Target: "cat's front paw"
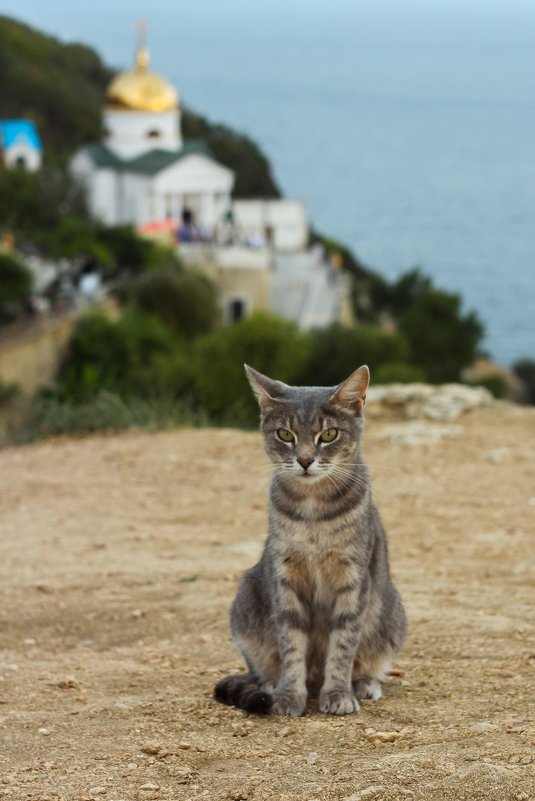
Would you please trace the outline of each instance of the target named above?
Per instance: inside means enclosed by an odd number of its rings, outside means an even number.
[[[306,696],[285,691],[276,693],[272,710],[276,714],[284,716],[297,717],[302,715],[306,706]]]
[[[359,704],[353,692],[349,691],[328,691],[322,690],[319,697],[319,707],[320,711],[330,714],[345,715],[353,713],[359,710]]]

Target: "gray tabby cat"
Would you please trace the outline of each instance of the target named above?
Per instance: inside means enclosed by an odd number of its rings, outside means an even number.
[[[304,712],[308,695],[318,696],[321,712],[342,715],[358,711],[360,698],[381,698],[381,682],[402,642],[406,626],[403,604],[390,578],[386,535],[372,499],[368,471],[360,456],[360,439],[363,427],[362,411],[369,381],[369,369],[363,365],[338,387],[293,387],[271,379],[245,365],[248,378],[259,403],[266,450],[274,464],[270,490],[268,535],[261,560],[243,575],[231,612],[231,633],[247,664],[249,673],[224,677],[215,687],[214,699],[253,712],[297,716]]]

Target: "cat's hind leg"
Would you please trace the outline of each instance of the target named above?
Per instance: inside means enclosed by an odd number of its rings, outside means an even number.
[[[353,690],[358,700],[379,700],[382,696],[382,688],[381,683],[386,677],[392,662],[392,654],[390,648],[388,651],[377,656],[369,654],[368,658],[364,658],[362,653],[358,654],[353,667],[352,682]]]
[[[369,676],[363,676],[353,680],[353,690],[358,700],[379,700],[382,696],[382,689],[379,679]]]

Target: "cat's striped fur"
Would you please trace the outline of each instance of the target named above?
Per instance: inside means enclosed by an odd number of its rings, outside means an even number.
[[[320,711],[341,715],[357,711],[359,698],[380,698],[382,679],[403,639],[406,625],[402,602],[390,578],[386,535],[372,499],[368,471],[361,458],[360,441],[363,424],[362,411],[369,379],[368,367],[362,367],[337,388],[290,387],[246,367],[248,378],[259,402],[266,450],[275,464],[270,490],[268,535],[261,560],[243,575],[231,612],[231,628],[234,639],[245,659],[249,672],[223,678],[215,688],[215,699],[250,711],[295,716],[303,714],[309,696],[319,696]]]

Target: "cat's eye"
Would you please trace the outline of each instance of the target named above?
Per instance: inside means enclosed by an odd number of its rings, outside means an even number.
[[[286,443],[291,443],[295,441],[295,437],[293,433],[286,429],[281,428],[276,431],[279,439]]]
[[[328,443],[333,442],[336,438],[338,434],[338,428],[330,428],[321,432],[320,437],[319,435],[319,440],[324,443]]]

